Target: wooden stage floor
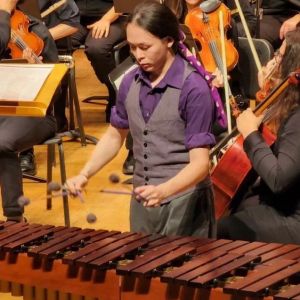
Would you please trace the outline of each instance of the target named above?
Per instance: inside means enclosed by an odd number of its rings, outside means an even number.
[[[111,173],[115,173],[119,175],[122,181],[131,178],[122,174],[122,166],[127,154],[124,146],[119,154],[103,171],[99,173],[91,179],[86,189],[85,199],[85,203],[81,203],[78,199],[69,199],[71,226],[76,226],[82,228],[89,228],[128,231],[129,227],[129,204],[130,196],[124,195],[116,195],[100,193],[100,190],[104,188],[125,189],[131,188],[131,185],[118,184],[112,185],[108,178]],[[33,182],[29,180],[24,180],[24,194],[31,200],[30,204],[26,208],[25,215],[29,223],[64,225],[62,202],[60,197],[53,199],[53,206],[52,210],[46,210],[46,184]],[[89,62],[86,58],[82,50],[77,50],[74,55],[76,66],[76,81],[80,100],[92,95],[106,95],[107,93],[105,86],[101,85],[95,76]],[[70,177],[78,173],[90,155],[95,146],[89,143],[86,147],[82,147],[79,141],[71,141],[66,138],[64,145],[67,177]],[[86,133],[100,138],[108,126],[105,122],[105,105],[90,104],[80,102],[85,131]],[[39,146],[35,148],[38,176],[46,177],[46,146]],[[0,293],[0,300],[13,300],[22,299],[22,297],[14,297],[8,294]],[[97,221],[92,224],[87,223],[86,216],[91,212],[97,216]],[[60,177],[58,164],[55,168],[53,181],[59,182]]]

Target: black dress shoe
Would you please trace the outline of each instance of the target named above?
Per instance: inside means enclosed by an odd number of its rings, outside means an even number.
[[[129,151],[128,155],[123,165],[123,167],[122,172],[126,175],[132,175],[134,171],[134,166],[135,162],[132,151]]]
[[[36,165],[34,155],[33,153],[28,153],[26,154],[21,154],[20,157],[20,165],[23,173],[34,176],[37,172],[36,171]]]

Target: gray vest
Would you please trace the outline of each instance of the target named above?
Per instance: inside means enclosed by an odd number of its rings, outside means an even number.
[[[147,123],[145,123],[140,107],[139,100],[140,82],[133,81],[126,99],[125,103],[129,121],[129,125],[133,140],[133,149],[135,161],[135,168],[133,182],[134,187],[144,185],[157,185],[166,181],[173,177],[189,163],[189,152],[185,146],[185,123],[180,116],[178,108],[181,89],[175,88],[168,86],[161,99]],[[185,69],[182,78],[182,85],[188,75],[195,70],[185,62]],[[191,191],[193,188],[182,192],[181,195]],[[164,203],[180,195],[175,196],[168,198]]]

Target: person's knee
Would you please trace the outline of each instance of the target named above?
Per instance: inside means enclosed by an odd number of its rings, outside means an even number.
[[[100,43],[86,42],[86,46],[85,51],[86,54],[89,59],[96,59],[101,60],[99,59],[110,57],[112,52],[112,49]]]

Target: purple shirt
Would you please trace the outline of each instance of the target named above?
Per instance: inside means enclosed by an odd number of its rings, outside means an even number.
[[[130,86],[134,80],[141,82],[140,96],[140,107],[146,124],[160,100],[167,87],[170,86],[181,90],[178,109],[181,117],[185,122],[186,126],[185,135],[185,144],[187,149],[198,148],[207,146],[211,146],[215,144],[215,138],[211,131],[212,125],[214,118],[214,105],[207,82],[196,71],[191,73],[186,80],[182,83],[182,75],[184,71],[184,63],[183,59],[180,55],[176,55],[172,64],[163,79],[153,89],[146,72],[138,67],[124,76],[119,89],[116,106],[112,108],[111,121],[112,126],[117,128],[128,129],[129,127],[127,113],[125,103]]]

